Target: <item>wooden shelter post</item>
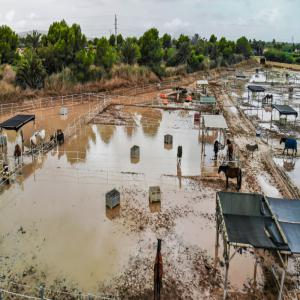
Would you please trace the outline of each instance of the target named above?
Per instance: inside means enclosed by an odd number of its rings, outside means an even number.
[[[257,282],[256,278],[257,280],[257,270],[258,262],[257,257],[255,260],[254,269],[253,284],[255,287],[257,283]]]
[[[230,245],[228,244],[224,241],[224,251],[223,255],[225,262],[225,273],[224,286],[224,290],[223,299],[225,300],[227,298],[228,290],[228,275],[229,271],[230,255]]]
[[[278,300],[281,300],[282,299],[282,295],[283,289],[285,279],[286,271],[284,267],[283,269],[281,279],[280,286],[280,290],[278,296]]]
[[[217,199],[217,193],[216,195],[216,216],[215,214],[216,222],[216,233],[215,250],[215,267],[217,266],[218,258],[219,242],[219,230],[220,226],[219,221],[219,217],[218,215],[219,213]]]

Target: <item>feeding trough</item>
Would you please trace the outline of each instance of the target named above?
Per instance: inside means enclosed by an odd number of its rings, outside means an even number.
[[[166,134],[164,137],[164,144],[172,145],[173,143],[173,136],[169,134]]]
[[[136,145],[134,145],[131,149],[130,151],[131,163],[138,163],[140,159],[140,147]]]
[[[112,190],[106,193],[106,207],[110,208],[111,209],[119,205],[120,203],[120,192],[119,192],[115,189]]]
[[[59,113],[61,115],[67,115],[68,113],[68,108],[66,107],[61,107]]]
[[[158,186],[152,186],[150,187],[149,188],[149,202],[152,203],[157,202],[161,202],[161,194],[160,187]]]

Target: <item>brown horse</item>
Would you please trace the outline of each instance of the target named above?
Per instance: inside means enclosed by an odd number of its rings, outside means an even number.
[[[228,179],[231,178],[237,178],[237,190],[239,190],[241,189],[242,181],[242,172],[240,168],[236,167],[231,167],[227,165],[221,165],[218,170],[218,173],[223,172],[225,172],[224,173],[226,177],[226,190],[228,187]]]
[[[16,161],[17,159],[18,163],[20,163],[20,157],[22,156],[22,152],[21,148],[19,144],[16,144],[14,152],[14,157]]]

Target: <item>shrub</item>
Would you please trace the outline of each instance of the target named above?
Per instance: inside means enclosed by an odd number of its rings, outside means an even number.
[[[60,73],[55,73],[46,78],[45,83],[45,89],[48,90],[58,92],[62,92],[62,91],[70,89],[73,85],[74,84],[72,71],[68,68],[64,68]]]

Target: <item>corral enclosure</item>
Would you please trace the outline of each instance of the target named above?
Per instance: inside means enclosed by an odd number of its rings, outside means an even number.
[[[66,284],[83,290],[97,292],[99,285],[111,285],[112,278],[119,278],[128,269],[136,268],[140,270],[146,269],[145,282],[137,288],[137,293],[146,288],[152,289],[152,265],[155,253],[156,237],[163,237],[163,252],[167,273],[188,284],[193,281],[199,272],[194,269],[192,257],[199,253],[204,256],[213,257],[215,228],[214,218],[215,206],[215,190],[189,177],[200,175],[201,144],[199,138],[199,126],[194,124],[194,112],[182,110],[171,111],[149,108],[123,108],[135,118],[137,126],[93,125],[83,126],[74,137],[68,140],[65,145],[31,161],[31,157],[26,157],[23,172],[17,176],[13,185],[9,188],[2,191],[0,204],[1,256],[5,257],[2,272],[12,276],[34,266],[37,275],[44,274],[42,278],[47,285],[57,280],[66,280]],[[239,256],[233,263],[230,271],[232,284],[240,288],[245,280],[252,275],[253,259],[249,256]],[[64,125],[75,112],[73,107],[63,121],[57,111],[37,113],[37,124],[50,132],[58,126],[64,129]],[[105,209],[105,193],[116,187],[121,193],[121,205],[112,211]],[[160,206],[148,204],[148,188],[152,185],[160,186],[163,196]],[[140,162],[132,165],[130,158],[130,150],[133,145],[140,146]],[[164,148],[164,136],[167,132],[173,136],[173,149]],[[176,155],[178,145],[183,145],[182,165],[178,165]],[[211,160],[212,144],[206,146],[207,161]],[[13,147],[14,139],[12,134],[9,140],[9,152]],[[37,284],[33,277],[29,283]],[[135,265],[139,259],[145,262]]]

